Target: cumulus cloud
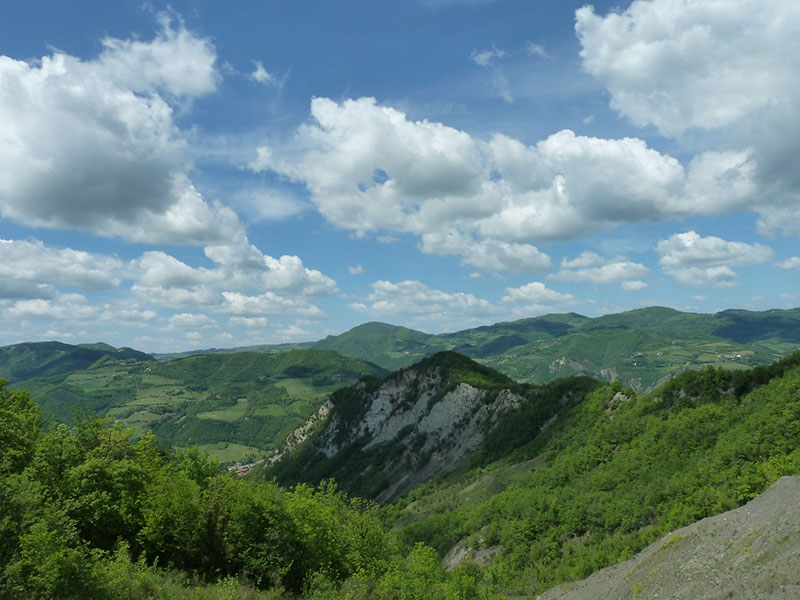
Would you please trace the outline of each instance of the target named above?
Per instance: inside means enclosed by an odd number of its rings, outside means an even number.
[[[659,263],[666,267],[678,267],[696,265],[721,265],[742,266],[759,264],[770,260],[773,256],[773,252],[769,247],[759,244],[749,244],[741,242],[730,242],[714,236],[702,237],[694,231],[690,231],[679,234],[674,234],[667,239],[659,241],[656,247],[656,252],[661,256]]]
[[[224,300],[221,304],[210,308],[216,312],[245,317],[257,317],[265,315],[284,314],[289,314],[306,318],[319,318],[324,317],[324,313],[316,306],[301,298],[292,298],[284,297],[269,291],[258,295],[249,295],[237,292],[225,291],[221,293]]]
[[[792,257],[782,261],[776,262],[775,265],[778,268],[786,270],[800,270],[800,257]]]
[[[93,60],[84,61],[59,51],[31,63],[0,56],[0,131],[0,215],[33,226],[72,228],[102,236],[116,236],[140,242],[193,243],[203,244],[228,239],[243,229],[235,214],[225,206],[207,203],[189,180],[184,141],[173,120],[173,108],[183,100],[215,91],[219,77],[212,43],[163,18],[161,31],[150,41],[105,39],[103,52]]]
[[[730,125],[769,109],[780,108],[800,90],[800,58],[794,53],[786,51],[796,40],[800,6],[780,0],[716,0],[709,2],[686,0],[635,0],[624,12],[613,12],[603,17],[596,14],[592,5],[576,10],[576,31],[581,43],[584,68],[606,85],[611,95],[611,105],[638,125],[654,125],[667,135],[674,135],[691,128],[711,129]]]
[[[162,29],[151,41],[121,40],[108,37],[103,40],[104,51],[96,62],[96,68],[117,85],[136,91],[152,93],[163,90],[174,96],[201,96],[216,90],[220,77],[216,64],[216,51],[210,40],[198,36],[187,30],[183,24],[173,27],[172,19],[165,14],[158,17]]]
[[[633,262],[622,256],[610,258],[604,258],[592,252],[584,252],[573,260],[564,259],[561,264],[562,270],[555,274],[548,276],[549,279],[574,282],[588,282],[605,285],[619,283],[623,284],[623,288],[629,291],[642,288],[638,286],[644,282],[638,280],[648,273],[649,269],[642,264]]]
[[[506,288],[507,295],[503,297],[503,302],[518,303],[524,303],[534,305],[555,305],[572,302],[575,298],[570,294],[566,294],[558,292],[549,288],[543,282],[532,282],[517,288]]]
[[[772,259],[774,253],[769,247],[759,244],[749,244],[741,242],[730,242],[714,236],[702,237],[694,231],[671,235],[668,239],[659,241],[655,249],[664,272],[670,275],[678,284],[690,287],[734,287],[737,276],[730,266],[749,266],[763,263]]]
[[[707,139],[725,145],[724,151],[695,159],[699,194],[707,183],[714,189],[727,182],[735,188],[740,199],[708,192],[702,196],[704,206],[717,205],[720,213],[730,210],[751,210],[759,214],[759,230],[763,233],[800,233],[800,214],[796,209],[800,196],[800,175],[794,165],[800,146],[800,112],[796,100],[800,91],[800,53],[786,49],[795,47],[800,30],[800,4],[778,0],[716,0],[704,2],[689,0],[636,0],[625,10],[599,16],[590,5],[576,11],[576,31],[582,46],[583,69],[598,78],[609,90],[611,107],[639,126],[654,125],[662,134],[679,139],[688,131],[696,138],[704,132],[723,132]],[[724,162],[734,167],[729,171],[724,168]]]
[[[625,291],[641,291],[647,288],[647,283],[637,280],[632,281],[624,281],[621,285],[621,289]]]
[[[396,282],[381,280],[370,284],[371,290],[364,302],[351,304],[351,308],[380,317],[399,317],[407,319],[411,323],[433,323],[439,330],[451,327],[462,328],[464,323],[479,322],[485,318],[503,313],[502,309],[486,300],[467,293],[459,292],[446,292],[432,288],[419,281],[411,280]]]
[[[168,322],[172,327],[177,328],[197,329],[216,328],[218,327],[218,323],[204,314],[192,313],[179,313],[168,318]]]
[[[527,273],[548,270],[552,264],[550,257],[532,245],[491,240],[474,240],[453,230],[423,234],[420,247],[423,252],[440,255],[448,255],[453,254],[462,256],[461,264],[491,271],[509,270],[514,272]]]
[[[299,257],[287,255],[276,258],[263,254],[245,239],[233,240],[230,244],[205,247],[205,255],[216,264],[212,267],[193,267],[162,251],[149,251],[130,263],[128,272],[134,283],[131,289],[140,300],[154,305],[181,310],[200,309],[222,314],[251,318],[272,314],[292,314],[312,318],[320,318],[324,313],[308,299],[317,296],[329,295],[337,291],[336,282],[319,271],[305,266]]]
[[[306,186],[311,200],[330,224],[361,236],[384,231],[418,234],[422,252],[460,255],[465,266],[531,272],[549,268],[549,258],[532,245],[542,241],[571,239],[589,232],[611,229],[622,223],[658,221],[695,214],[712,215],[746,207],[752,192],[752,165],[747,152],[706,152],[685,166],[672,157],[649,148],[643,140],[633,138],[609,139],[580,136],[569,130],[560,131],[532,146],[501,134],[485,142],[441,123],[409,120],[404,113],[368,98],[338,102],[318,97],[311,104],[312,120],[298,129],[292,141],[280,147],[261,146],[249,167],[256,172],[272,171]]]
[[[23,297],[38,298],[53,296],[53,286],[60,285],[69,286],[85,290],[99,290],[113,288],[121,283],[122,261],[117,257],[91,253],[65,248],[54,248],[46,246],[39,240],[0,240],[0,279],[4,282],[0,287],[0,297]]]
[[[72,294],[59,294],[51,299],[32,299],[18,300],[3,311],[5,319],[10,319],[24,323],[28,321],[67,321],[74,322],[87,321],[95,318],[102,312],[99,307],[89,304],[84,296],[80,294],[70,293]]]
[[[228,321],[229,325],[237,327],[254,328],[262,328],[266,327],[268,323],[268,318],[261,316],[263,317],[231,317]]]
[[[130,264],[129,272],[136,280],[135,287],[142,289],[158,288],[185,290],[189,289],[214,288],[233,290],[260,289],[285,292],[293,295],[308,296],[328,295],[336,291],[336,282],[317,270],[305,267],[299,257],[286,255],[276,258],[263,254],[244,239],[235,244],[205,247],[205,255],[218,264],[212,268],[191,266],[161,251],[148,251]]]

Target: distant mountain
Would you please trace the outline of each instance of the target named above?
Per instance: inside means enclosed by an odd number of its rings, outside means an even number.
[[[538,597],[542,600],[625,600],[632,597],[647,598],[669,598],[675,600],[695,600],[699,598],[776,599],[794,599],[800,597],[800,571],[797,567],[797,558],[800,554],[800,476],[786,477],[780,479],[762,494],[742,507],[703,520],[671,533],[627,561],[597,572],[584,580],[555,588]]]
[[[455,352],[442,352],[382,379],[368,379],[333,393],[327,403],[289,439],[265,474],[287,485],[302,481],[314,483],[333,477],[348,492],[386,502],[432,478],[499,458],[530,439],[564,408],[581,400],[598,383],[584,378],[578,378],[543,387],[517,384],[504,375]],[[524,421],[527,427],[522,431],[515,425]]]
[[[110,357],[116,360],[129,360],[138,362],[154,360],[152,356],[129,348],[115,348],[105,343],[73,345],[52,341],[50,342],[29,342],[0,347],[0,376],[12,382],[38,377],[47,377],[65,375],[75,371],[88,368],[101,359]]]
[[[297,343],[265,344],[227,348],[211,348],[169,353],[154,353],[152,354],[155,359],[161,361],[165,361],[194,356],[209,354],[229,354],[243,352],[260,352],[269,354],[287,352],[294,350],[310,348],[314,342],[301,342]]]
[[[350,357],[369,361],[389,370],[400,369],[443,350],[456,351],[497,370],[521,382],[542,383],[561,377],[578,374],[609,381],[619,380],[639,391],[651,390],[681,370],[716,366],[728,368],[745,368],[769,363],[800,348],[800,308],[762,311],[727,310],[714,314],[687,313],[664,307],[650,307],[593,318],[574,313],[554,314],[478,327],[452,333],[430,334],[381,322],[365,323],[343,333],[314,342],[252,346],[227,349],[213,349],[155,355],[158,361],[201,354],[249,351],[276,353],[303,348],[331,349]]]
[[[198,445],[221,461],[234,461],[249,457],[263,457],[317,408],[328,394],[341,387],[353,384],[363,375],[383,376],[386,371],[368,362],[346,357],[333,351],[308,349],[272,354],[249,352],[204,355],[163,362],[133,360],[142,353],[123,349],[106,352],[94,349],[70,347],[62,345],[52,347],[67,353],[60,359],[52,350],[45,359],[44,347],[36,346],[38,359],[26,370],[19,367],[7,373],[14,387],[29,389],[33,398],[40,404],[44,417],[70,422],[76,409],[107,416],[138,428],[152,430],[160,442],[171,447]],[[17,349],[7,355],[17,358],[34,358],[29,349],[24,354]]]
[[[651,389],[671,376],[687,368],[714,366],[742,368],[769,363],[796,350],[800,345],[800,309],[757,312],[730,310],[711,315],[682,312],[665,307],[651,307],[591,319],[574,313],[549,315],[480,327],[452,333],[433,335],[381,323],[368,323],[337,336],[330,336],[314,346],[333,348],[349,356],[367,359],[389,369],[401,368],[441,350],[455,350],[520,381],[542,383],[567,375],[581,374],[609,381],[619,380],[639,391]]]
[[[445,348],[430,346],[427,342],[435,336],[407,328],[376,322],[370,322],[358,326],[342,334],[328,337],[314,344],[315,348],[332,349],[345,355],[372,361],[387,369],[393,370],[407,366],[426,356]]]

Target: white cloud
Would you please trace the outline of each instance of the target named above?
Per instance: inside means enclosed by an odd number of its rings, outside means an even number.
[[[469,58],[478,65],[485,67],[489,66],[497,59],[507,56],[506,52],[497,48],[493,45],[491,50],[482,50],[484,51],[473,50]]]
[[[220,305],[211,307],[215,312],[237,316],[254,317],[275,314],[288,314],[310,318],[320,318],[325,315],[319,308],[303,299],[282,297],[270,291],[257,295],[248,295],[237,292],[230,292],[226,291],[221,293],[224,300]]]
[[[205,255],[217,264],[214,268],[192,267],[161,251],[149,251],[131,263],[130,272],[136,280],[134,287],[144,295],[156,288],[175,291],[179,294],[197,293],[197,304],[213,303],[214,291],[246,290],[250,289],[276,291],[299,296],[312,296],[329,295],[336,291],[336,282],[317,270],[305,267],[299,257],[287,255],[276,258],[263,254],[246,240],[239,240],[227,245],[205,247]]]
[[[249,74],[248,78],[258,83],[266,85],[275,84],[276,82],[274,76],[265,70],[261,61],[252,61],[255,67],[254,71]]]
[[[788,270],[800,270],[800,257],[792,257],[782,261],[776,262],[775,265],[778,268]]]
[[[176,328],[199,329],[214,328],[218,328],[218,323],[204,314],[190,313],[180,313],[167,318],[170,325]]]
[[[268,324],[268,318],[261,316],[263,317],[231,317],[228,321],[229,325],[236,327],[244,327],[249,329],[254,328],[265,328]]]
[[[455,254],[462,256],[461,264],[476,267],[484,270],[495,271],[507,270],[523,273],[537,272],[549,269],[552,264],[551,258],[530,244],[511,243],[493,240],[483,240],[477,241],[460,234],[456,231],[451,230],[423,234],[420,247],[423,252],[432,254],[443,255]]]
[[[719,288],[736,286],[737,275],[730,266],[748,266],[768,262],[773,256],[773,251],[766,246],[759,244],[749,244],[741,242],[730,242],[714,236],[702,237],[692,230],[685,233],[672,235],[668,239],[659,241],[655,249],[660,256],[659,262],[662,266],[665,273],[669,274],[678,284],[690,287],[700,287],[707,286]]]
[[[501,134],[486,142],[440,123],[409,120],[404,113],[368,98],[339,102],[317,97],[311,104],[312,121],[299,128],[292,142],[280,147],[260,146],[256,159],[248,165],[256,172],[272,171],[306,186],[312,202],[332,225],[355,232],[356,238],[381,232],[410,233],[422,237],[421,251],[461,255],[463,265],[528,272],[546,268],[547,257],[531,245],[537,242],[568,239],[627,223],[659,221],[696,214],[713,215],[746,207],[752,191],[752,165],[747,152],[705,152],[685,167],[674,158],[649,148],[643,140],[631,138],[613,140],[581,136],[564,129],[532,146]]]
[[[491,74],[491,86],[498,95],[507,103],[513,103],[514,99],[513,95],[510,90],[510,84],[497,63],[497,59],[503,58],[508,55],[505,51],[498,49],[493,45],[491,50],[487,50],[481,51],[473,50],[469,58],[476,64],[489,70]]]
[[[674,234],[667,239],[659,241],[655,249],[660,256],[659,263],[666,267],[679,267],[696,265],[703,266],[725,265],[734,266],[745,266],[758,264],[769,261],[773,256],[773,252],[769,247],[759,244],[749,244],[741,242],[730,242],[714,236],[702,237],[694,231],[679,234]]]
[[[785,49],[793,47],[798,31],[800,8],[796,3],[779,0],[713,0],[704,2],[689,0],[635,0],[624,12],[613,12],[603,17],[596,15],[592,6],[586,6],[576,11],[576,31],[581,43],[584,68],[604,83],[611,94],[611,106],[640,126],[652,124],[668,135],[674,135],[691,128],[711,129],[726,126],[760,114],[764,110],[782,109],[800,91],[800,56]]]
[[[531,56],[537,56],[541,58],[550,58],[544,47],[538,43],[528,42],[527,46],[526,46],[528,54]]]
[[[538,282],[532,282],[517,288],[506,288],[507,295],[502,298],[504,302],[539,304],[549,304],[567,302],[574,300],[572,295],[558,292],[547,287],[544,283]]]
[[[355,266],[350,266],[348,265],[347,267],[351,275],[359,275],[364,273],[364,270],[363,265],[359,264]]]
[[[715,267],[687,267],[676,269],[665,270],[679,285],[690,287],[702,287],[725,288],[735,287],[737,282],[738,276],[729,266],[717,266]]]
[[[308,339],[312,334],[297,324],[292,324],[286,327],[279,329],[275,332],[285,340],[290,341],[300,341],[304,339]]]
[[[113,288],[119,285],[121,281],[122,261],[116,257],[79,251],[67,248],[58,249],[46,246],[39,240],[0,240],[0,277],[6,289],[16,287],[20,293],[14,297],[24,297],[22,290],[28,287],[32,298],[42,297],[41,294],[51,295],[52,286],[57,285],[71,286],[85,290],[97,290]]]
[[[576,258],[571,260],[562,260],[562,270],[555,274],[549,275],[548,279],[563,281],[580,282],[589,282],[602,285],[621,283],[629,283],[625,290],[644,289],[639,285],[644,283],[637,280],[649,273],[649,269],[640,263],[635,263],[622,256],[607,259],[591,252],[584,252]]]
[[[231,202],[242,212],[247,216],[250,222],[283,220],[303,213],[309,207],[305,203],[290,195],[274,189],[252,187],[241,189],[232,195]]]
[[[502,309],[485,300],[468,293],[458,292],[446,292],[431,288],[420,281],[408,280],[395,283],[382,280],[371,284],[372,291],[363,302],[351,304],[351,308],[379,317],[400,317],[408,320],[409,324],[422,323],[432,324],[439,331],[450,328],[459,329],[468,324],[480,322],[485,318],[503,313]]]
[[[581,43],[584,69],[599,79],[609,91],[611,107],[639,126],[654,125],[662,134],[682,140],[688,132],[696,148],[705,141],[724,145],[720,152],[693,160],[697,193],[707,214],[743,209],[759,213],[759,232],[800,234],[800,214],[796,208],[800,199],[800,176],[795,166],[800,147],[800,111],[795,100],[800,94],[800,53],[792,51],[800,34],[800,4],[781,0],[636,0],[625,10],[598,16],[590,5],[576,11],[576,31]],[[727,184],[735,190],[734,195],[713,192]]]
[[[642,291],[648,287],[646,283],[637,279],[632,281],[623,281],[621,284],[621,289],[625,291]]]
[[[562,269],[576,269],[598,267],[608,263],[610,261],[596,253],[589,251],[583,251],[579,256],[573,259],[562,259],[560,265]],[[623,259],[623,257],[614,257],[616,258],[611,260]]]
[[[96,62],[96,68],[117,85],[139,92],[152,93],[161,90],[175,96],[201,96],[216,90],[220,77],[216,67],[216,51],[209,39],[199,37],[187,30],[181,22],[176,30],[168,16],[162,14],[159,19],[162,29],[152,40],[147,41],[106,38],[102,42],[105,49]]]
[[[51,299],[34,299],[18,300],[3,311],[3,318],[23,323],[30,321],[38,321],[42,320],[53,321],[84,322],[97,318],[100,313],[100,308],[89,304],[84,296],[77,294],[59,294]]]
[[[184,141],[172,118],[174,105],[184,99],[215,91],[218,77],[212,43],[162,19],[162,31],[149,41],[105,39],[103,53],[94,60],[83,61],[59,51],[31,63],[0,56],[0,132],[0,215],[33,226],[72,228],[102,236],[116,236],[139,242],[206,243],[228,239],[243,229],[235,214],[225,206],[206,203],[189,179]]]

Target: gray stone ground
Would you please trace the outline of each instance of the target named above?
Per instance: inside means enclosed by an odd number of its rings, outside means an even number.
[[[800,600],[800,477],[783,477],[761,495],[742,507],[701,521],[669,534],[626,562],[600,571],[582,581],[555,588],[537,598],[544,600],[618,600],[626,599],[659,600],[723,600]]]

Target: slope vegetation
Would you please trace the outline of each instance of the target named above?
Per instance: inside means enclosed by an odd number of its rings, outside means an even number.
[[[597,385],[593,380],[578,378],[543,387],[517,384],[505,376],[454,352],[442,352],[383,379],[363,380],[354,386],[339,390],[331,396],[323,419],[314,418],[316,430],[306,441],[281,456],[266,473],[268,478],[275,476],[280,483],[317,482],[324,478],[334,478],[346,491],[385,502],[432,478],[491,461],[528,441],[562,410],[582,400],[587,392]]]
[[[467,560],[490,561],[493,577],[506,582],[509,592],[521,594],[538,593],[558,583],[580,579],[603,567],[624,560],[668,532],[698,520],[734,508],[754,498],[779,477],[800,472],[800,352],[776,364],[747,371],[715,369],[686,373],[652,395],[638,395],[616,383],[598,388],[556,420],[552,426],[501,461],[450,480],[422,485],[387,510],[396,529],[405,540],[423,541],[435,547],[451,566]]]
[[[94,344],[72,345],[54,341],[52,342],[29,342],[0,347],[0,376],[8,380],[22,381],[37,377],[43,377],[63,375],[79,370],[88,368],[100,360],[106,358],[139,362],[153,360],[153,356],[128,348],[117,348],[101,343]]]
[[[44,415],[65,422],[72,420],[76,409],[110,417],[142,430],[152,429],[160,443],[177,448],[198,445],[219,460],[228,462],[264,456],[324,401],[324,397],[340,387],[350,385],[364,375],[382,376],[386,371],[370,363],[325,350],[298,350],[278,354],[246,353],[204,355],[164,362],[116,359],[117,353],[104,354],[88,367],[55,372],[51,368],[46,376],[29,379],[11,378],[15,387],[26,387],[40,404]]]
[[[583,581],[554,589],[541,596],[541,600],[622,600],[630,598],[670,598],[674,600],[716,599],[735,598],[742,600],[792,600],[800,597],[800,572],[797,568],[797,559],[800,549],[800,477],[782,477],[765,492],[744,506],[703,520],[672,533],[661,539],[633,558],[618,565],[599,571]]]
[[[380,323],[370,323],[318,342],[315,346],[335,349],[346,355],[369,360],[389,369],[401,368],[442,350],[455,350],[520,381],[540,383],[575,374],[586,375],[610,382],[618,380],[637,391],[649,391],[671,376],[687,368],[722,367],[734,369],[769,363],[796,350],[800,344],[800,309],[757,312],[730,310],[711,315],[680,312],[669,308],[653,307],[594,318],[589,318],[572,313],[543,316],[445,334],[433,335]]]

